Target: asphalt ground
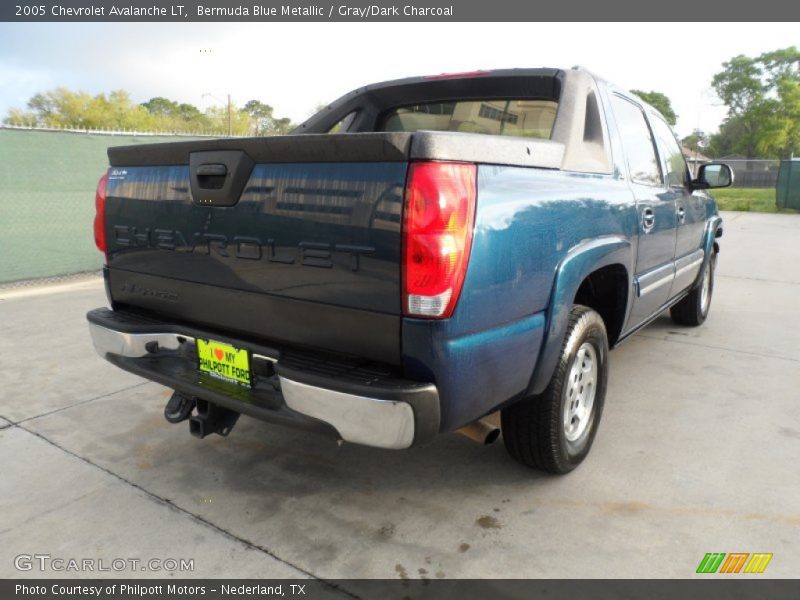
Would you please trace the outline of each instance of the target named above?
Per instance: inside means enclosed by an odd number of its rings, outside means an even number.
[[[665,315],[611,353],[610,381],[602,423],[590,457],[574,473],[560,478],[538,474],[510,460],[501,443],[484,448],[456,434],[441,436],[428,446],[402,451],[386,451],[344,444],[317,434],[281,428],[243,417],[229,438],[191,438],[186,423],[171,426],[161,415],[170,390],[115,369],[94,353],[83,315],[107,301],[98,278],[55,286],[0,291],[0,577],[64,577],[63,572],[16,569],[15,556],[37,553],[66,558],[193,559],[194,571],[171,573],[175,577],[358,578],[691,577],[707,552],[767,552],[775,554],[762,577],[800,576],[800,346],[797,333],[800,284],[800,215],[727,213],[710,316],[701,328],[678,327]],[[163,577],[164,571],[123,570],[103,576]],[[96,572],[67,574],[96,578]]]

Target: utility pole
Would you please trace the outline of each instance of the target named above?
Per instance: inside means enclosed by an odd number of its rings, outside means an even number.
[[[232,106],[231,95],[227,93],[227,122],[228,136],[231,137],[232,135]],[[204,93],[201,98],[209,97],[215,100],[216,102],[220,103],[223,101],[210,93]]]
[[[231,96],[229,93],[227,96],[227,102],[228,124],[228,133],[229,137],[232,136],[232,115]]]

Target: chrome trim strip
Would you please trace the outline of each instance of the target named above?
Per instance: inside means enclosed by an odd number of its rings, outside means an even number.
[[[675,262],[677,267],[680,268],[686,264],[693,262],[698,259],[702,260],[705,256],[705,252],[703,248],[699,248],[694,251],[677,258]]]
[[[639,293],[639,298],[661,287],[669,284],[673,281],[674,275],[674,264],[670,263],[644,274],[637,278],[637,285]],[[666,275],[659,277],[662,272],[667,272]]]
[[[274,364],[278,362],[278,358],[264,355],[260,354],[253,353],[251,357],[255,360],[257,359],[264,360],[270,362]]]
[[[295,411],[328,423],[334,427],[345,441],[376,447],[391,449],[405,449],[413,444],[415,429],[413,408],[407,402],[384,400],[354,395],[309,385],[280,376],[281,388],[284,399],[288,407]]]
[[[676,279],[693,270],[695,271],[695,276],[703,261],[703,255],[701,257],[681,267],[677,270],[675,275]]]
[[[676,279],[695,269],[699,269],[699,267],[702,263],[705,257],[705,251],[701,248],[681,257],[675,261],[676,273],[675,272]],[[694,273],[696,276],[697,272]]]
[[[146,356],[151,354],[145,347],[152,342],[157,342],[159,349],[176,350],[180,348],[181,344],[190,341],[194,342],[194,337],[173,333],[158,333],[136,334],[120,332],[90,322],[89,326],[94,346],[99,355],[105,357],[106,354],[112,354],[124,357],[136,358]]]

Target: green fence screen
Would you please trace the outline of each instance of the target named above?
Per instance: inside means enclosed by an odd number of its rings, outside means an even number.
[[[106,151],[109,146],[170,141],[187,138],[123,135],[107,135],[27,130],[0,129],[0,283],[64,275],[97,270],[102,266],[102,257],[95,247],[93,239],[94,195],[97,181],[107,167]]]
[[[777,206],[780,208],[787,208],[800,209],[800,158],[793,160],[784,160],[781,163],[776,186],[776,192]]]

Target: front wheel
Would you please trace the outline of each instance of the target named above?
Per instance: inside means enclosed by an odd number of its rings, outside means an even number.
[[[541,394],[528,397],[502,410],[501,417],[502,430],[505,447],[512,457],[523,464],[555,474],[564,474],[578,466],[589,453],[601,416],[605,397],[608,368],[608,341],[604,322],[598,313],[586,306],[575,305],[572,309],[558,365],[546,389]]]
[[[710,309],[711,300],[714,288],[714,279],[717,253],[713,251],[704,268],[701,281],[690,293],[670,309],[670,315],[673,321],[677,324],[689,326],[700,326],[706,319]]]

